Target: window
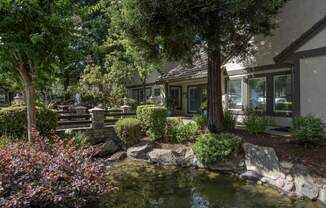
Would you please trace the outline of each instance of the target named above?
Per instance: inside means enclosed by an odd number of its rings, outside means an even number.
[[[249,108],[259,111],[266,111],[266,79],[265,77],[263,78],[254,78],[249,80]]]
[[[228,80],[228,105],[229,109],[234,110],[242,110],[242,97],[241,99],[242,93],[241,94],[242,88],[242,80],[240,79],[236,79],[234,80]]]
[[[170,94],[171,102],[172,102],[171,104],[173,109],[181,109],[182,107],[182,102],[181,98],[182,100],[181,94],[182,92],[181,87],[170,87]]]
[[[144,102],[144,95],[142,87],[141,89],[133,89],[132,92],[132,98],[136,100],[138,103],[139,104]],[[152,91],[152,89],[150,88],[146,88],[146,100],[147,100],[151,97]]]
[[[292,110],[292,81],[290,73],[289,75],[280,75],[274,76],[273,80],[274,86],[274,112],[291,112]]]
[[[161,95],[161,91],[160,88],[156,88],[155,90],[154,88],[154,96],[160,96]]]

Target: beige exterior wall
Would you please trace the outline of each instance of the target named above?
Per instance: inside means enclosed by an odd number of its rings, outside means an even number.
[[[261,66],[265,65],[274,64],[273,58],[290,45],[293,41],[297,39],[305,32],[309,29],[317,22],[325,16],[326,12],[326,0],[290,0],[281,10],[280,14],[277,16],[276,20],[278,27],[272,32],[273,36],[269,37],[257,36],[254,40],[256,45],[257,51],[256,55],[245,61],[241,63],[235,63],[227,65],[227,70],[231,70],[255,66]]]
[[[323,47],[326,47],[326,29],[323,29],[323,30],[310,40],[298,49],[297,52],[309,50],[315,49]],[[325,3],[326,5],[326,2]]]
[[[305,58],[300,60],[300,86],[301,114],[306,115],[310,113],[314,114],[319,117],[323,118],[326,121],[326,78],[326,55],[318,56],[309,58]]]

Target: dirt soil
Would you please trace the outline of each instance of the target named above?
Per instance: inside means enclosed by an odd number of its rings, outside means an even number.
[[[314,178],[316,182],[326,185],[326,145],[322,146],[305,146],[301,144],[296,143],[291,137],[286,137],[267,134],[261,134],[254,136],[242,130],[236,130],[232,132],[243,138],[244,142],[248,142],[257,145],[270,147],[274,148],[278,157],[280,161],[286,161],[294,163],[299,163],[304,165],[310,169],[311,174]]]

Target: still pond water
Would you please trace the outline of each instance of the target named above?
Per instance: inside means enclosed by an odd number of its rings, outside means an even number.
[[[148,164],[144,162],[138,162],[126,160],[125,161],[113,164],[113,169],[110,179],[115,186],[119,187],[119,190],[104,197],[100,205],[101,208],[291,208],[326,208],[326,207],[320,204],[302,200],[292,200],[280,194],[272,189],[249,182],[243,181],[237,178],[203,170],[189,169],[183,169],[171,167],[161,167]]]

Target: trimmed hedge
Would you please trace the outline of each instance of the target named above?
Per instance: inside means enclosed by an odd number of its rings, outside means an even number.
[[[118,120],[115,125],[115,130],[119,138],[128,146],[136,144],[140,140],[141,136],[141,130],[140,132],[141,127],[141,123],[138,119],[132,118],[126,118]]]
[[[201,162],[205,164],[211,164],[218,161],[222,161],[232,157],[233,156],[237,154],[241,146],[241,138],[237,136],[232,134],[225,133],[223,134],[207,134],[197,137],[196,142],[193,146],[193,150],[195,154],[197,159]]]
[[[155,105],[143,105],[137,107],[137,117],[140,121],[142,126],[146,132],[147,135],[153,140],[157,140],[163,138],[165,134],[165,129],[167,117],[167,109],[163,107]]]
[[[304,143],[315,144],[326,143],[325,136],[325,128],[326,126],[323,120],[313,115],[306,115],[308,116],[301,117],[297,117],[293,119],[292,126],[293,126],[290,130],[291,134],[295,137],[301,142]]]
[[[0,110],[0,136],[8,136],[12,138],[22,138],[26,137],[27,121],[27,111],[25,106],[21,106],[19,107],[10,107]],[[57,114],[55,111],[42,107],[36,107],[36,125],[38,132],[39,130],[40,135],[45,137],[51,135],[57,126]]]

